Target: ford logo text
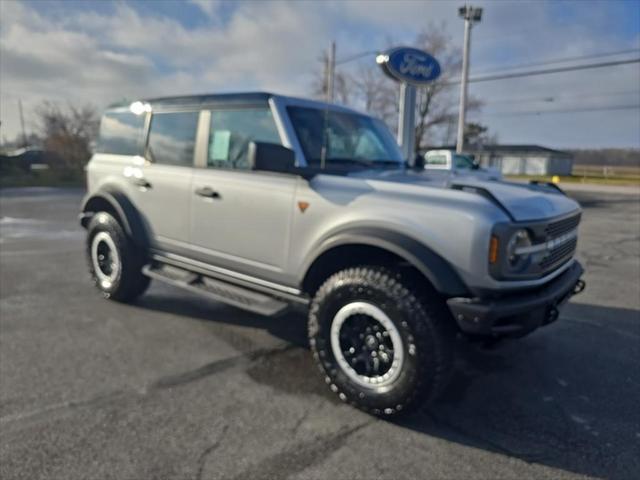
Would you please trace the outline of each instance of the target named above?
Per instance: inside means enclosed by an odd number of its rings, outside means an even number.
[[[428,53],[415,48],[403,47],[398,47],[378,56],[377,60],[381,65],[386,74],[398,81],[418,85],[423,85],[437,79],[441,72],[440,66],[437,60]]]

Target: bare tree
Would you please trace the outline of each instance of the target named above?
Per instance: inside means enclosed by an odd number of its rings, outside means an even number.
[[[471,149],[477,150],[482,148],[487,145],[497,143],[498,139],[497,134],[490,134],[488,127],[479,123],[469,122],[465,124],[465,144]]]
[[[350,104],[352,99],[351,96],[354,91],[352,87],[353,80],[348,73],[337,71],[334,75],[334,93],[336,102],[346,105]],[[323,71],[312,80],[312,92],[314,97],[320,100],[326,100],[328,93],[328,75],[329,55],[325,50],[319,59],[323,66]]]
[[[416,107],[416,152],[423,150],[429,146],[441,143],[443,139],[448,139],[457,119],[458,89],[449,84],[453,80],[459,78],[462,64],[462,55],[460,49],[454,46],[451,38],[444,26],[429,25],[427,29],[418,34],[413,45],[428,52],[438,60],[441,66],[441,76],[427,86],[418,88]],[[397,129],[399,85],[381,72],[378,66],[369,64],[358,68],[354,75],[340,70],[336,73],[336,91],[338,102],[362,108],[373,115],[383,119],[393,131]],[[314,93],[319,97],[326,98],[326,75],[328,58],[326,52],[321,59],[325,64],[324,74],[317,77],[313,84]],[[467,111],[479,110],[482,104],[477,98],[469,97]]]
[[[391,129],[395,130],[397,126],[398,104],[398,95],[399,91],[398,84],[389,78],[382,74],[379,67],[374,65],[361,65],[358,70],[357,74],[353,76],[352,87],[354,91],[352,97],[357,100],[364,110],[385,121]]]
[[[37,128],[43,140],[43,146],[45,150],[56,153],[64,161],[64,165],[68,168],[80,168],[87,162],[91,155],[91,145],[97,136],[99,125],[99,116],[95,107],[88,105],[77,107],[69,104],[63,109],[57,103],[45,102],[36,109],[37,123]]]

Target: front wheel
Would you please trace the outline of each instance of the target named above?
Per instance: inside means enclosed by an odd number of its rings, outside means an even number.
[[[321,286],[312,302],[309,318],[309,330],[310,342],[314,356],[332,390],[343,400],[375,415],[391,415],[414,408],[436,397],[446,385],[452,364],[454,335],[451,320],[436,292],[422,295],[412,279],[392,270],[374,266],[366,266],[344,270],[333,275]]]
[[[87,254],[90,274],[96,286],[106,298],[124,302],[131,301],[143,293],[149,285],[150,278],[142,274],[145,256],[125,234],[121,226],[113,216],[106,212],[99,212],[94,215],[87,228]]]

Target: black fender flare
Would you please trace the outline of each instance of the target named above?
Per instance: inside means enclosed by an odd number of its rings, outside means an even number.
[[[324,253],[336,247],[359,244],[377,247],[399,256],[419,270],[431,283],[438,292],[448,297],[464,296],[468,293],[468,289],[452,265],[430,248],[417,240],[405,234],[384,228],[374,227],[354,227],[337,233],[331,234],[319,243],[305,259],[302,270],[303,274],[299,281],[301,285],[314,262]]]
[[[105,202],[114,210],[127,236],[131,238],[134,244],[145,249],[149,246],[149,236],[141,215],[138,210],[123,192],[115,189],[103,189],[96,192],[86,195],[82,201],[80,219],[81,225],[86,228],[94,214],[101,209],[97,208]]]

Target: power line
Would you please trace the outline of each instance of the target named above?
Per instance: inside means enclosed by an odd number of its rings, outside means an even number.
[[[586,97],[591,98],[597,98],[617,96],[640,95],[640,88],[635,90],[616,91],[608,92],[585,92],[569,95],[562,94],[558,95],[549,94],[545,96],[531,97],[519,97],[488,99],[483,98],[483,102],[490,104],[503,103],[533,103],[537,102],[554,103],[565,100],[574,99],[582,99]]]
[[[366,52],[362,52],[338,59],[335,61],[336,65],[342,64],[350,62],[354,60],[360,59],[368,56],[372,56],[376,55],[380,53],[379,51],[364,51]]]
[[[545,61],[512,65],[497,69],[482,70],[474,73],[478,73],[482,74],[489,73],[498,73],[507,70],[537,66],[543,66],[579,60],[583,60],[613,56],[631,53],[635,53],[640,52],[640,48],[635,48],[633,49],[629,49],[612,52],[584,55],[571,57],[559,58]]]
[[[474,82],[474,83],[504,79],[542,75],[559,73],[580,70],[602,68],[606,67],[629,64],[636,63],[640,63],[640,58],[633,58],[635,59],[622,60],[598,63],[586,64],[567,67],[561,67],[549,69],[537,70],[531,70],[529,71],[479,77],[473,77],[469,79],[470,83]],[[460,83],[460,80],[447,82],[445,85],[456,85]]]
[[[556,109],[538,110],[524,111],[508,112],[504,111],[492,112],[484,112],[478,116],[486,115],[487,116],[510,116],[531,115],[554,114],[589,112],[603,111],[624,110],[638,110],[640,113],[640,104],[635,105],[620,105],[597,107],[593,107],[569,109]]]

